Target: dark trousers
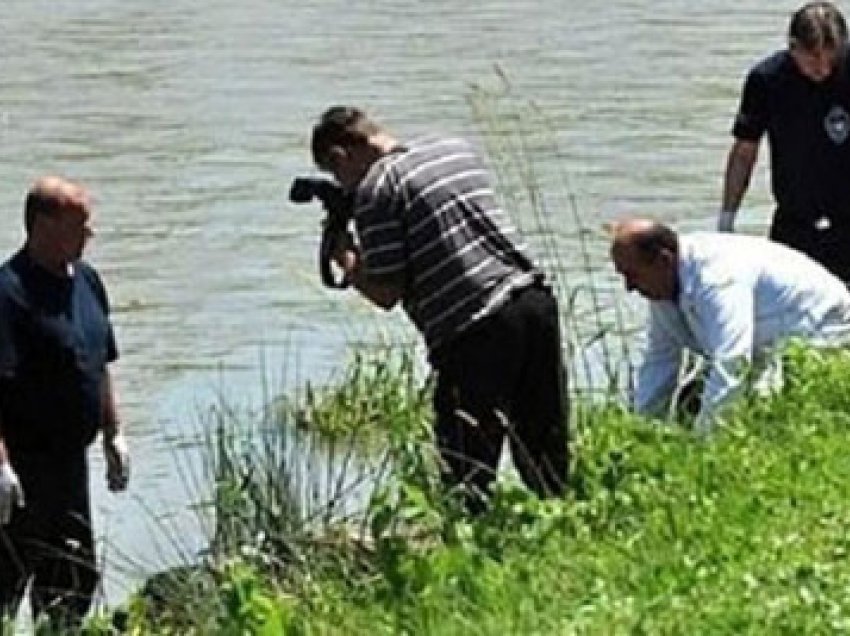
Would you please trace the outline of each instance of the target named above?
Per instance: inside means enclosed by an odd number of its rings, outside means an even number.
[[[10,449],[12,464],[22,483],[26,506],[15,510],[10,525],[0,527],[0,627],[3,623],[2,616],[16,613],[27,584],[32,581],[30,600],[35,619],[45,614],[59,630],[77,627],[88,610],[98,581],[90,517],[86,449],[75,449],[69,452],[40,454],[16,452]]]
[[[558,311],[555,299],[548,289],[535,286],[519,291],[504,307],[448,344],[433,361],[438,375],[434,403],[436,415],[436,439],[445,470],[444,477],[449,486],[465,484],[469,492],[468,507],[475,513],[483,508],[483,496],[494,479],[504,441],[508,439],[515,466],[526,485],[540,496],[559,496],[564,492],[569,463],[566,376],[562,358]]]
[[[814,220],[802,220],[777,210],[770,229],[769,237],[773,240],[798,250],[820,263],[836,276],[850,285],[850,229],[843,220],[842,225],[836,224],[827,229],[820,230],[815,227]]]

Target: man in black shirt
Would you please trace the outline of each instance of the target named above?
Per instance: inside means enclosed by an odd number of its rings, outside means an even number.
[[[772,187],[776,208],[770,232],[770,238],[800,250],[823,264],[845,282],[850,282],[850,117],[850,71],[845,20],[837,8],[829,2],[812,2],[799,9],[790,20],[787,49],[774,54],[757,64],[748,74],[733,129],[735,140],[728,156],[723,193],[723,205],[718,220],[718,230],[732,231],[736,212],[748,186],[758,153],[760,139],[767,132],[770,147]]]
[[[102,430],[109,488],[114,491],[126,488],[128,477],[128,456],[107,364],[118,358],[106,292],[95,270],[80,259],[87,240],[92,236],[90,199],[84,188],[58,177],[44,177],[36,182],[27,197],[25,209],[26,244],[0,268],[0,632],[6,617],[15,613],[28,583],[32,583],[30,598],[35,618],[45,614],[53,627],[63,633],[77,626],[89,608],[98,578],[90,519],[86,449]]]

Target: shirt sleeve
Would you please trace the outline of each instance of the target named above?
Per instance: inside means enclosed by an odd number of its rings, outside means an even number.
[[[669,332],[663,324],[659,309],[651,306],[646,348],[638,374],[635,398],[635,410],[639,413],[650,415],[663,415],[669,406],[670,400],[675,389],[682,361],[682,346]]]
[[[358,239],[367,275],[371,278],[379,281],[404,272],[407,262],[404,215],[405,206],[402,193],[395,175],[391,170],[384,168],[376,179],[365,182],[361,185],[356,194],[354,216]]]
[[[108,294],[100,276],[94,268],[86,265],[83,270],[84,274],[89,282],[100,304],[107,322],[106,345],[106,362],[109,363],[118,359],[119,355],[118,349],[113,327],[110,316],[111,310]]]
[[[732,133],[736,138],[751,141],[758,141],[764,133],[767,127],[769,108],[770,102],[766,80],[763,74],[757,69],[753,69],[748,74],[744,84],[738,111],[733,126]]]
[[[747,371],[752,361],[755,324],[753,292],[749,286],[730,280],[723,283],[707,286],[694,304],[694,330],[707,363],[707,376],[702,398],[702,406],[696,421],[697,430],[705,432],[713,427],[718,411],[736,397],[742,389]]]

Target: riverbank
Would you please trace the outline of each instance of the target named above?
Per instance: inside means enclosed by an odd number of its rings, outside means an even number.
[[[369,425],[384,433],[389,450],[381,462],[388,475],[372,488],[361,524],[335,514],[291,507],[292,475],[283,469],[273,485],[262,462],[276,455],[252,454],[250,472],[238,448],[214,447],[215,464],[232,472],[220,472],[216,490],[219,537],[205,566],[175,574],[159,594],[136,595],[120,614],[133,634],[378,634],[733,633],[737,634],[834,633],[850,629],[850,533],[850,462],[846,449],[850,412],[850,354],[791,350],[786,390],[772,400],[742,404],[710,441],[696,438],[683,426],[666,426],[633,417],[615,406],[581,403],[574,405],[574,463],[569,496],[559,501],[538,501],[507,476],[494,494],[490,513],[470,521],[452,500],[437,494],[426,424],[413,394],[409,409],[395,411],[390,420],[373,419]],[[114,618],[95,618],[90,629],[99,634]],[[275,436],[265,436],[252,447],[269,448]],[[382,398],[368,382],[373,400]]]

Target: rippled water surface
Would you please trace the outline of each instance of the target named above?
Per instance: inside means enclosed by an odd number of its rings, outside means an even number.
[[[720,196],[721,175],[742,74],[759,57],[781,46],[791,3],[748,0],[615,0],[601,4],[563,0],[396,1],[186,0],[5,0],[0,17],[0,249],[9,254],[22,240],[21,207],[26,188],[38,174],[58,171],[86,182],[97,196],[98,233],[89,253],[110,289],[122,355],[117,370],[124,415],[134,448],[133,483],[128,496],[110,497],[102,487],[100,454],[93,452],[93,483],[98,530],[105,538],[108,599],[115,600],[158,559],[179,550],[160,537],[162,520],[174,521],[170,538],[188,552],[203,542],[185,509],[186,496],[173,439],[194,433],[197,415],[218,391],[234,401],[256,401],[261,377],[277,378],[284,366],[304,377],[321,377],[338,363],[344,343],[371,329],[401,322],[401,317],[379,317],[354,299],[325,291],[318,282],[315,259],[319,213],[285,202],[289,179],[310,169],[307,147],[311,122],[328,104],[346,102],[365,106],[401,137],[437,130],[481,138],[483,127],[468,103],[472,84],[500,87],[499,67],[518,99],[539,107],[551,138],[533,158],[552,195],[569,193],[592,229],[619,214],[643,211],[690,228],[709,227]],[[754,179],[742,228],[761,233],[770,210],[764,168]],[[548,206],[569,263],[576,223],[565,205]],[[591,257],[602,285],[614,285],[602,238],[592,240]]]

